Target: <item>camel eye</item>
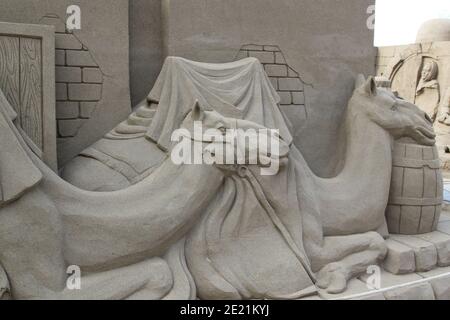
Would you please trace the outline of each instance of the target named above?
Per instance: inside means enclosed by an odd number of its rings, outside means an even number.
[[[226,133],[227,128],[225,126],[221,126],[217,129],[223,134],[221,135],[225,135]]]
[[[393,111],[398,111],[398,109],[397,102],[395,102],[391,107],[390,109]]]
[[[399,95],[401,94],[397,91],[394,91],[393,93],[396,99],[401,100],[405,100]]]

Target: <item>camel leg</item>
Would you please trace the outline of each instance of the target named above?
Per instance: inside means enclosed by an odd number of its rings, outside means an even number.
[[[324,238],[322,247],[318,250],[316,248],[316,254],[311,257],[314,271],[320,270],[317,275],[318,280],[316,285],[320,288],[326,289],[330,293],[339,293],[345,291],[349,280],[365,272],[368,266],[377,264],[387,254],[387,249],[383,239],[377,232],[368,232],[368,233],[345,236],[329,237]]]
[[[173,285],[172,274],[169,267],[165,261],[160,258],[153,259],[122,268],[81,276],[81,284],[80,289],[69,290],[67,288],[63,291],[46,298],[58,300],[76,300],[80,299],[85,300],[111,300],[126,299],[155,300],[163,298],[171,289]]]

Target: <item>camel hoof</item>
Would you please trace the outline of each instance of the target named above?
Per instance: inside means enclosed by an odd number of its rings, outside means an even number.
[[[344,292],[347,288],[347,279],[346,275],[345,268],[342,264],[338,263],[331,263],[321,269],[317,276],[317,280],[316,286],[322,289],[326,290],[327,293],[332,294],[336,294]]]

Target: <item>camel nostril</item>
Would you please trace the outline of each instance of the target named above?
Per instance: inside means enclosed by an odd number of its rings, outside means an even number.
[[[424,112],[424,117],[428,122],[432,124],[434,122],[432,120],[427,113]]]

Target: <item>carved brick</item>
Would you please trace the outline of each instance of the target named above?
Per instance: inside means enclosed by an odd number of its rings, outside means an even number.
[[[265,70],[267,74],[271,77],[286,77],[288,73],[287,72],[287,66],[285,65],[267,64],[269,65],[265,65]]]
[[[67,95],[67,84],[63,83],[56,83],[56,100],[67,100],[68,96]]]
[[[433,269],[437,264],[437,251],[434,244],[412,236],[404,235],[391,235],[392,239],[401,243],[413,249],[415,256],[416,271],[424,272]]]
[[[58,66],[64,66],[65,64],[65,50],[56,50],[55,53],[55,64]]]
[[[259,51],[250,51],[249,54],[250,57],[253,57],[258,59],[261,63],[266,64],[274,64],[275,62],[275,57],[273,52]]]
[[[280,100],[280,104],[283,105],[288,105],[292,104],[292,97],[290,92],[279,92]]]
[[[248,50],[263,51],[264,49],[265,48],[261,45],[256,45],[248,44],[250,45],[246,45],[241,48],[243,50]]]
[[[305,100],[304,93],[302,92],[292,92],[293,102],[295,104],[296,104],[300,105],[305,104]]]
[[[96,107],[97,103],[98,102],[80,102],[80,117],[86,119],[90,118],[92,114]]]
[[[93,59],[89,51],[83,51],[67,50],[66,55],[66,62],[68,66],[92,67],[96,67],[97,65],[95,61]]]
[[[79,103],[77,102],[63,101],[58,101],[56,104],[56,118],[59,119],[74,119],[78,117],[79,113]]]
[[[302,91],[303,89],[303,85],[299,78],[281,78],[283,79],[279,79],[279,90],[284,91]]]
[[[271,51],[275,52],[280,51],[279,47],[277,46],[264,45],[264,50],[267,51]]]
[[[282,53],[280,52],[276,52],[275,55],[275,63],[278,64],[286,64],[286,62]]]
[[[388,252],[383,264],[384,269],[394,274],[405,274],[414,272],[416,268],[415,265],[415,258],[413,249],[399,242],[388,239],[386,243],[388,250]]]
[[[69,84],[68,86],[69,96],[70,101],[71,100],[86,101],[97,101],[101,99],[102,86],[98,84]]]
[[[437,231],[433,232],[415,236],[421,239],[434,244],[436,248],[438,256],[438,266],[442,267],[446,267],[450,265],[450,235],[448,235]]]
[[[77,67],[58,67],[60,66],[56,67],[56,82],[73,82],[71,83],[77,82],[81,82],[81,68]]]
[[[63,34],[55,34],[55,45],[56,49],[62,49],[81,50],[82,46],[81,42],[74,36],[75,35],[62,33]]]
[[[102,83],[103,79],[103,76],[99,68],[83,68],[83,82],[92,83]]]

